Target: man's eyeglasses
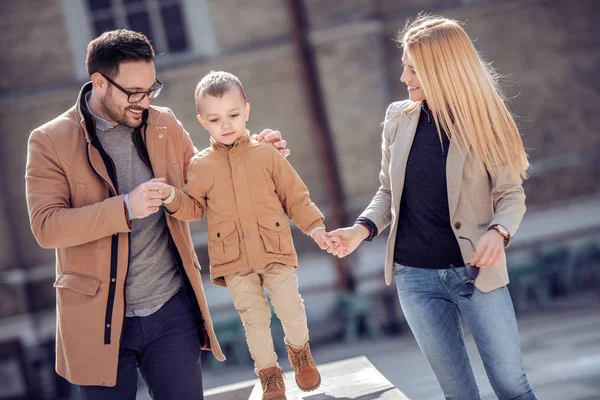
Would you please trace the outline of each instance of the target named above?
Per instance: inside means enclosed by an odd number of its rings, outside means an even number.
[[[164,85],[157,79],[155,85],[150,90],[141,92],[131,92],[125,89],[119,85],[111,79],[105,75],[101,74],[105,79],[122,92],[128,96],[128,102],[133,104],[138,103],[143,100],[147,95],[150,101],[151,100],[157,97],[160,93]]]
[[[465,298],[470,299],[473,294],[475,290],[474,282],[480,272],[480,268],[469,263],[465,263],[464,275],[466,279],[463,282],[459,291],[459,295]],[[466,240],[469,242],[475,253],[476,251],[475,247],[473,243],[470,239],[465,237],[459,236],[459,239]],[[457,275],[460,279],[460,276],[453,265],[450,263],[450,267]]]

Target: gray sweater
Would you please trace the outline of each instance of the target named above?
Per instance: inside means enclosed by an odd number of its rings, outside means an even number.
[[[132,220],[132,230],[130,237],[129,267],[126,284],[126,310],[131,317],[132,311],[142,311],[137,316],[145,316],[156,310],[173,296],[182,287],[182,280],[172,255],[168,240],[168,229],[164,212],[160,211],[145,218]],[[122,125],[110,129],[101,118],[96,117],[96,133],[103,148],[112,159],[116,168],[119,194],[127,194],[141,184],[153,178],[152,173],[140,157],[134,144],[132,138],[133,129]]]

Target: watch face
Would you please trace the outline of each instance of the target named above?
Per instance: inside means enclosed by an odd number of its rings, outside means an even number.
[[[509,236],[509,232],[507,230],[507,229],[500,225],[493,225],[491,228],[495,230],[500,233],[500,234],[506,238],[510,237]]]

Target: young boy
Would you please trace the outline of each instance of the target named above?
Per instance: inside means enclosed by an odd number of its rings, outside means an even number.
[[[295,270],[298,264],[287,216],[305,233],[310,235],[322,250],[333,245],[326,235],[321,212],[310,199],[308,189],[288,161],[270,144],[266,145],[251,139],[246,127],[250,109],[243,87],[238,78],[229,73],[212,71],[201,80],[195,91],[198,120],[211,136],[211,145],[191,159],[188,171],[188,182],[181,191],[166,184],[160,192],[166,207],[173,217],[184,220],[197,220],[208,214],[209,253],[211,278],[214,283],[228,288],[245,327],[248,347],[263,388],[263,399],[285,398],[285,388],[281,369],[278,364],[270,330],[270,307],[264,295],[265,287],[284,329],[286,346],[298,387],[304,391],[312,391],[320,387],[321,379],[311,354],[305,309],[298,287],[298,279]]]

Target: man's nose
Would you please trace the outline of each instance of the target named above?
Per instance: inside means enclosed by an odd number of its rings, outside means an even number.
[[[142,100],[138,103],[136,104],[138,105],[142,108],[146,109],[149,108],[151,100],[150,99],[148,95],[146,94]]]

